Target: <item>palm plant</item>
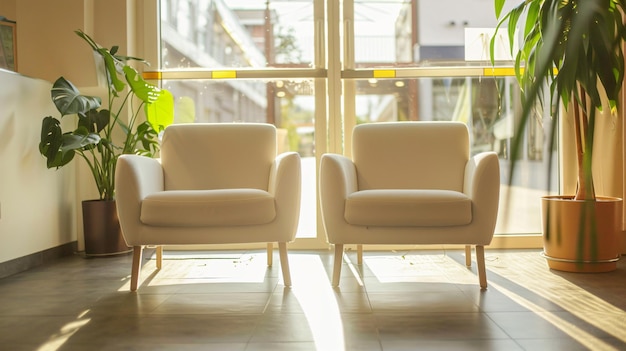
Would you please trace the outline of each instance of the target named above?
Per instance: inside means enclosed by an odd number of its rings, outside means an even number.
[[[544,96],[549,96],[552,121],[550,149],[555,149],[556,137],[561,118],[570,118],[573,125],[577,165],[577,185],[575,196],[547,196],[542,199],[544,235],[544,254],[551,268],[562,270],[595,272],[614,270],[619,257],[618,236],[621,231],[621,198],[596,197],[592,167],[595,129],[597,118],[605,115],[597,112],[608,108],[611,116],[619,118],[618,109],[620,94],[624,79],[624,43],[626,39],[625,12],[626,0],[526,0],[506,13],[501,12],[506,0],[494,0],[496,15],[499,20],[497,30],[507,23],[511,50],[515,57],[515,73],[521,89],[522,113],[519,126],[526,126],[537,103],[544,105]],[[514,160],[519,152],[525,130],[521,127],[516,130],[511,150]],[[523,31],[518,53],[513,53],[515,31],[518,25]],[[492,65],[494,53],[494,40],[491,45]],[[564,106],[565,112],[562,116],[560,106]],[[511,175],[515,162],[511,162]]]
[[[547,87],[551,106],[563,105],[567,109],[572,107],[578,167],[576,200],[594,200],[596,196],[593,183],[592,168],[592,157],[594,141],[594,128],[598,111],[608,106],[614,115],[617,111],[624,74],[624,56],[623,45],[626,35],[624,16],[626,1],[622,0],[526,0],[506,13],[502,12],[506,0],[494,0],[496,16],[499,20],[498,29],[507,23],[511,49],[513,50],[515,31],[518,25],[523,29],[519,52],[514,53],[516,77],[521,86],[523,107],[520,125],[525,125],[537,102],[544,103],[543,98]],[[518,128],[511,152],[517,154],[521,144],[523,128]],[[560,108],[551,109],[553,125],[559,125]],[[557,128],[552,128],[551,149],[554,145]],[[491,50],[493,63],[494,43],[492,39]]]
[[[159,150],[158,134],[173,121],[173,99],[171,93],[145,81],[134,68],[127,64],[128,61],[146,62],[140,58],[117,55],[118,46],[107,49],[100,46],[83,31],[77,30],[76,34],[84,40],[102,59],[104,63],[108,95],[106,108],[102,108],[102,98],[82,95],[74,85],[63,77],[57,78],[51,90],[51,97],[62,118],[66,116],[76,116],[76,122],[72,131],[63,131],[61,120],[50,116],[43,117],[39,151],[46,159],[47,168],[60,168],[71,162],[76,155],[85,160],[91,172],[99,193],[99,200],[114,200],[115,172],[118,157],[122,154],[140,154],[152,156]],[[147,120],[140,122],[142,109]],[[123,120],[126,113],[130,116],[127,123]]]

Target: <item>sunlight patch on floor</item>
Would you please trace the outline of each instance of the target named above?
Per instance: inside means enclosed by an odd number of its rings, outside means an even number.
[[[228,283],[262,283],[266,281],[268,272],[267,257],[265,252],[249,253],[239,255],[227,254],[201,254],[191,253],[187,255],[183,253],[164,254],[162,268],[157,270],[155,260],[150,259],[142,268],[138,284],[141,290],[141,285],[154,286],[193,284]],[[128,291],[130,287],[130,276],[126,276],[126,282],[118,291]]]
[[[329,279],[319,255],[295,255],[290,258],[290,264],[293,272],[299,273],[292,277],[293,283],[292,292],[296,297],[307,319],[317,350],[345,350],[345,345],[342,320],[335,294],[330,285]]]
[[[444,254],[406,254],[404,255],[368,255],[364,256],[364,263],[381,283],[410,282],[433,282],[463,284],[472,284],[476,283],[476,276],[463,265]]]
[[[57,334],[51,335],[48,341],[38,348],[37,351],[55,351],[60,349],[67,341],[71,337],[81,329],[81,328],[89,323],[91,319],[87,318],[83,319],[84,317],[89,311],[85,311],[78,316],[76,320],[68,323],[63,326],[62,327]]]
[[[346,254],[344,252],[342,259],[348,266],[349,269],[351,273],[357,282],[358,285],[362,287],[364,286],[364,283],[362,279],[356,266],[352,262]]]

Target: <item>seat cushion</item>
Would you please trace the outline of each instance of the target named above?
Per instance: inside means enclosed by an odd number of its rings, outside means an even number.
[[[165,191],[152,194],[146,197],[142,202],[140,219],[144,224],[156,226],[173,226],[188,227],[211,226],[254,225],[269,223],[274,220],[276,215],[274,198],[266,191],[255,189],[217,189],[215,190],[187,190]]]
[[[373,226],[445,226],[466,225],[472,222],[472,207],[471,200],[463,193],[446,190],[410,190],[386,189],[384,190],[368,190],[360,191],[350,194],[346,199],[344,216],[347,222],[354,225]]]

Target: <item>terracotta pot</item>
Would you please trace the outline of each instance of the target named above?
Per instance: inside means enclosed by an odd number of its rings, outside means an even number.
[[[105,256],[121,254],[130,252],[132,250],[127,246],[123,237],[117,214],[115,201],[95,200],[87,200],[82,202],[84,236],[85,246],[85,254],[88,256]]]
[[[608,272],[616,269],[620,254],[620,242],[622,211],[622,199],[609,197],[597,197],[596,201],[575,201],[572,196],[547,196],[542,198],[542,210],[544,251],[543,255],[547,260],[549,268],[557,270],[572,272]]]

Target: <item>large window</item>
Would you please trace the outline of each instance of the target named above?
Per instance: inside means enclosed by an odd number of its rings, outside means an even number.
[[[516,82],[509,69],[494,75],[486,53],[490,31],[496,25],[491,0],[353,0],[335,1],[313,0],[160,0],[161,66],[163,84],[176,98],[176,123],[210,122],[265,122],[275,124],[281,131],[280,148],[299,152],[303,158],[303,202],[298,239],[314,245],[324,244],[324,236],[317,216],[316,161],[323,152],[350,153],[350,130],[355,124],[397,120],[458,120],[467,123],[472,139],[472,153],[491,149],[499,154],[502,168],[502,203],[496,235],[531,235],[540,233],[540,195],[545,194],[548,183],[556,180],[547,178],[548,150],[545,145],[544,114],[539,108],[528,129],[512,183],[508,185],[511,143],[519,113]],[[511,62],[499,61],[497,66],[510,67]]]

